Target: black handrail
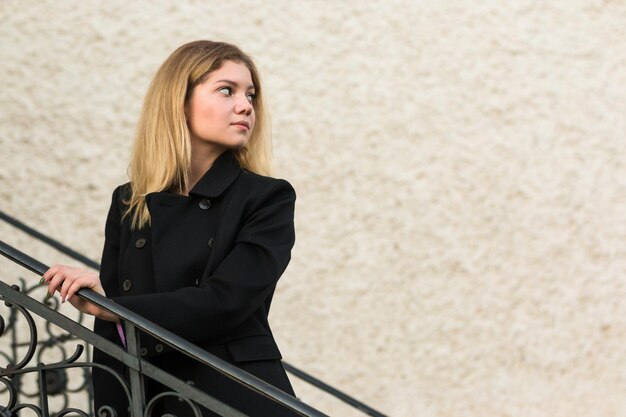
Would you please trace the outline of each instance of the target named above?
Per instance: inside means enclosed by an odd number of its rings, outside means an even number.
[[[328,416],[268,383],[259,379],[235,366],[224,361],[182,338],[107,298],[88,289],[84,288],[75,293],[80,297],[118,316],[126,325],[130,324],[192,358],[214,369],[240,384],[303,416],[320,417],[328,417]],[[5,243],[0,240],[0,253],[16,263],[41,276],[50,268],[46,265]]]
[[[288,363],[283,361],[284,368],[288,372],[308,383],[370,416],[375,417],[387,417],[386,415],[376,410],[364,403],[341,391]],[[23,231],[24,232],[56,249],[60,252],[96,270],[100,270],[100,264],[94,261],[54,239],[30,227],[18,220],[0,210],[0,219]],[[32,272],[38,273],[36,270]]]

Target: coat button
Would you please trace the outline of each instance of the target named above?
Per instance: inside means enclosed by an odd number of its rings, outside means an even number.
[[[132,282],[128,279],[123,282],[123,287],[124,291],[128,291],[130,290],[132,286]]]
[[[140,356],[146,356],[148,352],[147,348],[143,347],[139,349]]]
[[[164,349],[162,343],[161,345],[160,343],[155,346],[155,350],[157,353],[161,353],[163,350]]]
[[[199,207],[203,210],[208,210],[211,206],[211,200],[207,199],[202,199],[199,203]]]
[[[146,243],[146,239],[144,238],[139,238],[135,243],[136,248],[138,248],[139,249],[144,247]]]
[[[216,238],[212,237],[208,240],[208,246],[211,248],[213,248],[215,239]]]

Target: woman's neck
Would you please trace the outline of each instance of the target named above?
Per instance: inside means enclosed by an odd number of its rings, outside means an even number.
[[[194,146],[194,142],[192,141],[191,163],[188,175],[188,185],[187,190],[184,190],[183,195],[188,195],[190,191],[202,177],[212,166],[214,162],[225,150],[224,148],[215,146],[201,146],[206,144],[202,144],[199,146]]]

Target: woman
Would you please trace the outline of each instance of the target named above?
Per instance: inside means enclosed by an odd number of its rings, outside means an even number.
[[[99,277],[87,270],[61,265],[52,266],[44,275],[50,294],[56,293],[80,310],[95,316],[95,332],[123,344],[124,337],[116,317],[74,295],[81,288],[90,288],[292,395],[293,391],[280,360],[281,356],[272,335],[267,318],[276,283],[289,261],[294,239],[293,221],[295,193],[287,181],[270,178],[270,142],[259,76],[252,59],[232,44],[197,40],[180,47],[161,65],[147,92],[137,130],[129,169],[130,183],[120,186],[114,191],[105,229],[105,241]],[[140,350],[151,362],[246,414],[268,416],[292,415],[270,401],[239,387],[227,378],[142,335]],[[96,410],[105,405],[114,406],[119,416],[126,415],[127,402],[119,387],[105,371],[93,369]],[[159,402],[163,412],[191,416],[188,406],[170,396]],[[123,373],[123,365],[96,350],[93,359]],[[146,390],[149,399],[164,389],[148,380]],[[215,415],[204,409],[204,416]]]

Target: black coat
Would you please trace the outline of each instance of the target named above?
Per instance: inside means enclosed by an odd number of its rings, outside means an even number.
[[[197,345],[293,395],[292,390],[280,361],[281,355],[268,324],[268,315],[276,283],[288,264],[294,241],[294,214],[295,192],[287,181],[257,175],[242,169],[231,152],[226,150],[186,196],[167,192],[149,193],[146,198],[152,224],[139,230],[130,231],[130,216],[122,217],[130,191],[130,184],[121,185],[114,191],[105,229],[105,240],[100,275],[107,297]],[[141,353],[154,363],[226,402],[252,415],[281,415],[268,401],[240,389],[223,376],[190,360],[147,336],[141,336]],[[119,415],[123,416],[126,402],[106,373],[96,369],[93,376],[97,410],[102,405],[115,405]],[[95,332],[120,343],[114,324],[96,319]],[[97,350],[93,360],[123,372],[123,366]],[[147,389],[149,396],[162,391],[162,387],[149,382]],[[168,412],[179,401],[164,402]],[[192,415],[181,409],[177,415]]]

